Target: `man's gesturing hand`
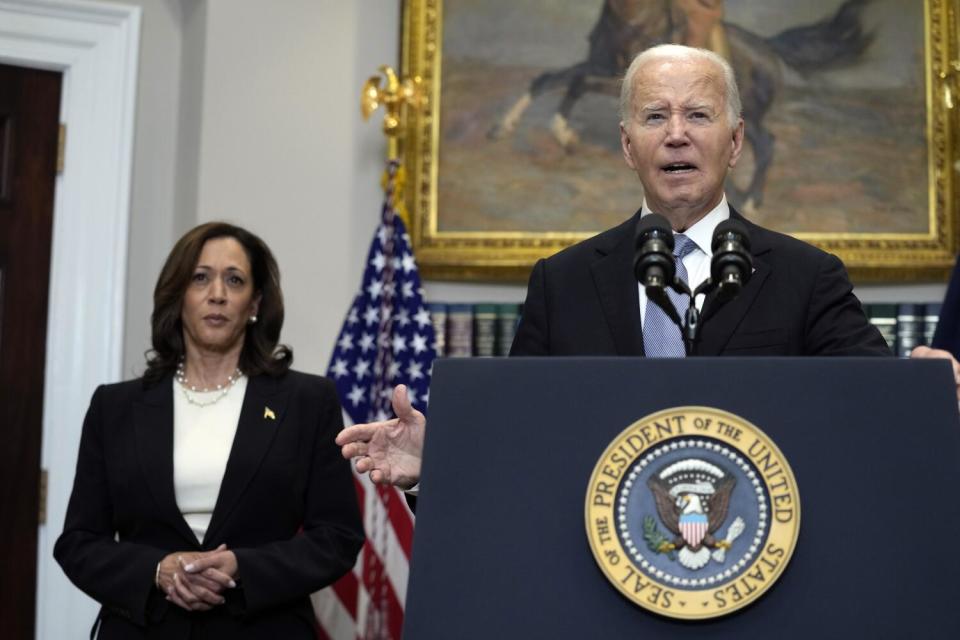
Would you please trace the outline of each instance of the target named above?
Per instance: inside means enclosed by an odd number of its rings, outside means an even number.
[[[379,484],[391,484],[407,490],[419,481],[426,420],[422,413],[413,408],[404,385],[398,385],[393,391],[392,406],[397,418],[386,421],[352,425],[339,433],[335,442],[341,446],[343,456],[348,459],[356,459],[356,469],[361,473],[368,472],[372,481]]]
[[[911,351],[910,358],[939,358],[949,360],[952,366],[957,392],[958,400],[960,400],[960,364],[949,351],[939,349],[935,349],[925,346],[918,346]]]

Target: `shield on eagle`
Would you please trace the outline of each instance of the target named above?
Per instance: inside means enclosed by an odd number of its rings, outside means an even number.
[[[708,520],[706,514],[701,513],[695,514],[681,514],[679,521],[679,527],[681,535],[686,543],[692,548],[699,547],[708,529]]]
[[[660,520],[676,537],[670,547],[679,551],[678,560],[684,566],[692,570],[699,569],[707,564],[711,556],[711,550],[724,549],[728,546],[727,541],[718,540],[719,530],[726,519],[731,495],[736,482],[732,474],[715,464],[699,458],[686,458],[666,466],[648,480],[648,485],[653,495]]]

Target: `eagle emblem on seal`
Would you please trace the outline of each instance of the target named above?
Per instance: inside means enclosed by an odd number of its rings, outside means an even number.
[[[681,565],[691,570],[697,570],[707,565],[712,557],[718,563],[724,563],[726,551],[743,531],[745,526],[742,518],[737,516],[722,539],[718,533],[727,519],[731,495],[737,480],[731,474],[715,464],[698,458],[687,458],[666,466],[649,478],[647,484],[652,493],[660,521],[673,536],[672,540],[660,534],[648,539],[649,546],[657,553],[677,553],[677,559]]]

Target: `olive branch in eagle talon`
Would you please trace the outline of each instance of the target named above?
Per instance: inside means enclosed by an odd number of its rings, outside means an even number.
[[[649,515],[644,517],[643,524],[643,536],[649,549],[655,553],[666,554],[670,560],[675,560],[674,552],[675,546],[657,527],[655,518]]]

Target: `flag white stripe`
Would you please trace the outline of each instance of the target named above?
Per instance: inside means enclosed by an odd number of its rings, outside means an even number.
[[[357,606],[357,621],[355,631],[357,638],[364,639],[364,629],[369,607],[370,599],[369,594],[361,581],[358,595]]]
[[[311,599],[318,622],[329,637],[334,640],[354,640],[356,632],[356,622],[337,596],[332,587],[328,587],[311,595]]]
[[[385,531],[384,539],[386,550],[377,548],[381,541],[374,541],[374,551],[383,564],[393,590],[402,607],[406,599],[406,589],[409,573],[409,567],[407,556],[400,543],[390,521],[386,510],[376,493],[375,485],[365,475],[359,478],[364,490],[365,502],[364,525],[366,530],[372,530]],[[382,527],[384,522],[391,525],[382,529],[371,529],[373,522]],[[404,499],[399,494],[398,499]]]

